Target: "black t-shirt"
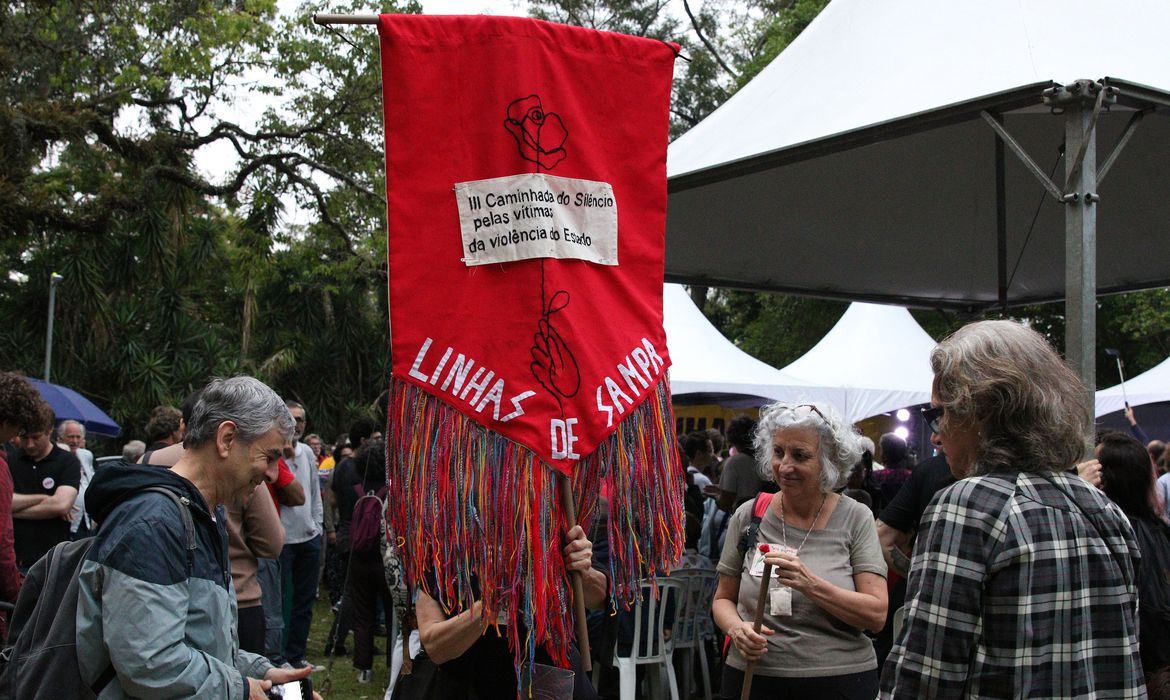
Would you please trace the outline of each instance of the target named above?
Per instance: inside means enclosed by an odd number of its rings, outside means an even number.
[[[337,529],[339,533],[347,531],[357,499],[353,486],[361,483],[356,470],[356,466],[351,458],[347,457],[335,466],[333,472],[331,486],[336,498],[338,517]]]
[[[79,460],[70,452],[55,446],[46,457],[38,461],[34,461],[22,452],[9,464],[15,493],[29,495],[42,494],[52,496],[61,485],[80,489],[81,466]],[[18,565],[22,567],[31,566],[56,544],[68,540],[70,536],[70,522],[61,518],[53,518],[38,520],[13,517],[14,546]]]
[[[943,454],[922,461],[914,468],[910,477],[903,485],[891,502],[881,511],[880,518],[884,523],[897,530],[908,533],[915,531],[923,514],[936,493],[956,481]]]

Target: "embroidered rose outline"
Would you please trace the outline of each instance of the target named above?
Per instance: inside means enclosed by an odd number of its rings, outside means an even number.
[[[533,94],[516,100],[509,104],[504,126],[516,140],[521,157],[536,164],[546,170],[551,170],[568,155],[563,146],[569,134],[560,116],[554,112],[545,112],[539,95]]]

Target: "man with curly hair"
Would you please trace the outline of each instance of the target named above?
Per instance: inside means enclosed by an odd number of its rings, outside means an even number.
[[[172,406],[159,405],[153,409],[145,429],[148,439],[147,454],[181,442],[183,437],[182,424],[182,414],[180,410]],[[148,463],[148,459],[143,461]]]
[[[12,520],[13,481],[9,470],[4,445],[18,434],[34,429],[42,412],[41,405],[43,401],[38,392],[21,376],[10,372],[0,372],[0,599],[6,602],[15,603],[22,579],[16,565]],[[0,640],[6,639],[6,620],[0,617]]]

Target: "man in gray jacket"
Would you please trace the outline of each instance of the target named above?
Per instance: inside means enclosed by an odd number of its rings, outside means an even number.
[[[112,666],[115,676],[100,692],[101,699],[134,697],[263,698],[269,686],[304,678],[310,671],[275,668],[263,657],[239,650],[236,632],[237,607],[231,580],[224,504],[238,502],[263,481],[273,479],[284,442],[293,432],[293,422],[282,400],[266,385],[248,376],[209,383],[196,405],[184,441],[185,451],[171,470],[130,464],[98,471],[89,487],[87,505],[100,530],[79,575],[80,590],[76,622],[78,663],[84,680],[92,684]],[[190,550],[178,504],[166,495],[143,489],[158,485],[173,491],[190,510],[195,530],[195,548]]]

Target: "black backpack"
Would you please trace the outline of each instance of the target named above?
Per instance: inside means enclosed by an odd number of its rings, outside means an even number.
[[[0,698],[19,700],[37,697],[95,699],[116,675],[111,664],[91,686],[82,680],[77,661],[76,638],[76,618],[79,593],[78,574],[95,539],[90,538],[57,544],[31,567],[20,591],[11,620],[8,645],[0,652]],[[187,535],[188,549],[188,573],[192,568],[196,543],[193,520],[189,510],[189,500],[164,487],[149,487],[143,490],[160,492],[169,496],[179,507]]]

